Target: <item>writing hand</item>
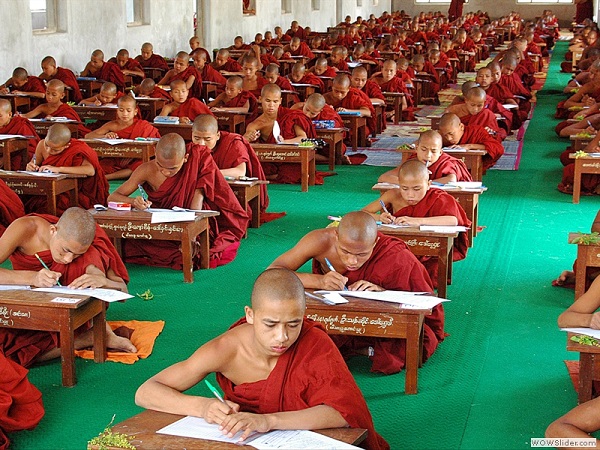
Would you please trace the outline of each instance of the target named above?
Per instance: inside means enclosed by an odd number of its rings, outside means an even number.
[[[49,165],[43,165],[38,168],[38,171],[43,172],[47,172],[58,173],[60,172],[58,167],[53,166]]]
[[[39,166],[36,165],[33,161],[33,160],[28,163],[27,163],[26,167],[26,171],[33,171],[37,172],[39,170]]]
[[[406,216],[402,216],[400,217],[396,217],[394,220],[394,224],[401,224],[410,226],[414,227],[418,227],[420,224],[418,218],[410,217]]]
[[[105,138],[112,139],[118,139],[119,137],[119,135],[115,132],[108,132],[105,134]]]
[[[229,437],[235,436],[238,432],[244,430],[238,442],[242,442],[255,432],[266,432],[270,430],[269,422],[266,415],[247,413],[242,412],[228,415],[221,424],[219,428],[223,434]]]
[[[0,89],[0,94],[6,94],[10,93],[9,89],[7,87],[3,87],[5,88]]]
[[[102,102],[100,100],[96,99],[93,103],[93,105],[98,106],[102,106]]]
[[[384,212],[382,213],[381,213],[379,217],[382,223],[386,224],[390,224],[394,222],[395,217],[392,214]]]
[[[360,280],[348,286],[348,289],[352,291],[384,291],[385,289],[373,283],[369,282],[365,280]]]
[[[152,203],[153,202],[144,200],[141,196],[138,196],[134,198],[133,203],[133,207],[139,210],[145,210],[151,207]]]
[[[104,275],[90,274],[84,274],[73,281],[68,287],[73,289],[94,288],[100,288],[106,286],[107,279]]]
[[[346,110],[346,108],[340,107],[339,106],[336,110],[336,111],[341,112],[345,112]]]
[[[323,275],[321,289],[334,291],[343,290],[345,285],[348,281],[348,278],[344,276],[337,272],[331,271]]]
[[[595,329],[600,329],[600,312],[597,312],[592,315],[592,316],[590,324],[590,328]]]
[[[209,423],[221,424],[225,420],[228,415],[233,414],[239,412],[239,405],[233,402],[226,400],[226,404],[215,398],[210,400],[202,413],[202,417]]]
[[[32,284],[36,287],[51,287],[57,284],[57,282],[60,278],[62,274],[59,272],[52,271],[44,268],[37,272],[37,273]]]
[[[180,123],[181,122],[185,124],[190,124],[193,122],[189,119],[191,118],[185,117],[181,117],[180,119]]]
[[[259,138],[261,134],[260,130],[257,130],[253,131],[247,131],[244,135],[245,138],[250,142],[254,142],[259,139]]]

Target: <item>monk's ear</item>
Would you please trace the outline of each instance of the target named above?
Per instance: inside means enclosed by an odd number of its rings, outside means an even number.
[[[189,153],[186,153],[183,161],[184,164],[188,161]]]
[[[247,322],[247,323],[252,324],[254,324],[254,312],[249,306],[245,306],[245,314]]]
[[[50,236],[52,237],[56,235],[58,231],[56,225],[52,224],[50,226]]]
[[[217,131],[216,138],[217,136],[217,141],[220,140],[221,136],[220,131]]]

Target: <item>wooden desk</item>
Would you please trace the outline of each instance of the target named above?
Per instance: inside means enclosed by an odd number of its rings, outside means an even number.
[[[349,303],[334,305],[327,305],[317,300],[306,297],[306,316],[311,319],[320,322],[326,329],[329,334],[341,334],[357,336],[365,336],[406,339],[405,388],[405,394],[416,394],[418,389],[418,368],[422,362],[422,330],[424,317],[432,313],[431,309],[414,310],[410,309],[405,309],[399,304],[348,297]]]
[[[453,260],[452,255],[454,238],[458,237],[458,232],[448,233],[443,233],[420,231],[418,227],[414,228],[410,227],[402,228],[389,228],[384,225],[378,227],[381,233],[401,238],[407,245],[411,251],[416,256],[424,256],[437,257],[438,261],[438,270],[437,291],[439,297],[446,298],[448,281],[451,277],[452,273],[452,264]]]
[[[315,185],[315,147],[301,147],[293,145],[264,144],[260,143],[252,143],[252,146],[261,162],[276,163],[300,163],[301,167],[301,188],[302,192],[307,192],[309,186]]]
[[[144,72],[147,78],[150,78],[157,82],[161,80],[165,73],[165,70],[163,69],[151,67],[143,67]]]
[[[444,148],[443,151],[463,161],[469,170],[474,181],[481,181],[482,179],[483,170],[482,157],[487,154],[486,150],[472,150],[448,148]],[[396,150],[402,152],[402,162],[406,161],[414,151],[413,149],[406,149],[403,148]]]
[[[391,107],[394,113],[394,118],[393,123],[398,124],[402,120],[403,102],[405,95],[404,93],[392,92],[383,92],[385,99],[386,106]]]
[[[56,203],[56,198],[60,193],[68,192],[70,199],[70,206],[78,206],[78,185],[77,178],[82,178],[86,176],[61,174],[56,176],[42,176],[32,175],[24,172],[4,171],[0,171],[0,178],[14,191],[20,196],[25,195],[47,196],[48,213],[57,216]]]
[[[348,115],[340,114],[345,126],[349,129],[351,143],[353,150],[357,150],[359,146],[362,147],[366,147],[366,141],[367,137],[366,132],[366,117],[364,116]]]
[[[575,152],[581,150],[585,150],[585,149],[589,143],[593,140],[595,136],[587,137],[581,137],[577,135],[573,135],[569,136],[569,138],[572,143],[572,150]],[[575,122],[579,122],[576,119]]]
[[[0,327],[55,332],[59,332],[62,366],[62,384],[69,387],[74,386],[76,381],[74,358],[74,331],[87,322],[93,320],[94,358],[95,362],[104,362],[106,358],[106,347],[107,341],[106,334],[105,313],[106,309],[105,302],[91,297],[79,295],[57,294],[19,290],[12,291],[0,291]],[[51,302],[57,296],[76,299],[76,303],[65,303]]]
[[[123,433],[130,438],[133,445],[139,450],[174,449],[200,449],[227,450],[240,449],[239,445],[221,442],[161,434],[157,434],[156,431],[181,419],[186,416],[170,414],[151,410],[146,410],[124,421],[113,426],[113,432]],[[314,430],[318,433],[351,444],[358,445],[366,439],[368,430],[352,428],[335,428],[333,429]]]
[[[157,98],[145,98],[147,97],[140,98],[136,98],[137,105],[140,110],[143,119],[152,122],[154,118],[158,115],[167,102],[167,99]]]
[[[296,98],[298,94],[299,93],[293,90],[283,90],[282,88],[281,93],[282,98],[281,105],[281,106],[286,107],[290,107],[296,103]]]
[[[0,139],[0,155],[2,155],[2,167],[6,170],[11,170],[11,155],[14,153],[21,153],[23,166],[25,166],[28,162],[28,140],[25,138],[16,137],[18,138]],[[21,170],[26,167],[18,167],[14,170]]]
[[[115,145],[111,145],[96,139],[81,139],[96,152],[99,158],[113,157],[114,158],[121,158],[140,159],[144,162],[147,162],[154,157],[157,141],[137,141],[125,140],[126,142]]]
[[[219,212],[212,212],[196,213],[195,221],[170,223],[151,223],[151,213],[144,211],[119,211],[113,210],[99,211],[89,210],[98,224],[114,242],[119,253],[123,258],[122,239],[155,239],[181,242],[184,282],[191,284],[194,280],[193,272],[192,247],[193,241],[198,240],[200,244],[201,261],[200,265],[202,269],[209,268],[209,217],[219,216]]]
[[[569,158],[574,160],[574,172],[573,195],[573,203],[578,204],[580,199],[581,191],[581,180],[582,174],[600,174],[600,157],[586,156],[576,158],[574,153],[569,154]]]
[[[18,112],[16,111],[23,112],[29,112],[31,108],[31,97],[26,95],[16,94],[0,94],[0,99],[8,100],[11,104],[12,109],[13,113]]]
[[[343,153],[343,144],[344,134],[347,129],[345,128],[331,128],[329,129],[316,129],[317,137],[324,140],[328,144],[329,158],[329,170],[333,170],[335,168],[335,164],[341,164],[341,160]]]
[[[115,107],[93,106],[72,106],[79,116],[81,120],[97,120],[103,122],[108,122],[117,119],[117,109],[119,109]]]
[[[592,244],[588,245],[579,243],[581,244],[577,244],[577,256],[575,268],[576,275],[575,288],[575,300],[584,294],[587,276],[587,267],[600,267],[600,244]],[[578,237],[585,236],[580,233],[569,233],[568,237],[568,241],[571,245]]]
[[[77,78],[77,82],[79,86],[81,91],[85,93],[84,98],[92,97],[94,95],[100,92],[103,82],[95,79],[87,79]]]
[[[304,101],[311,95],[316,92],[320,90],[319,86],[316,85],[304,84],[289,82],[293,88],[298,94],[300,101]]]
[[[246,210],[250,207],[252,214],[250,226],[252,228],[260,228],[260,215],[261,211],[260,192],[262,184],[267,184],[270,182],[261,180],[253,181],[228,180],[229,184],[241,205],[244,210]]]
[[[217,92],[219,87],[223,87],[224,86],[216,82],[206,81],[202,81],[202,88],[201,97],[208,105],[211,95],[213,99],[217,97]]]
[[[578,396],[578,403],[581,404],[592,399],[593,384],[594,380],[600,380],[600,348],[592,345],[586,345],[571,341],[571,336],[577,336],[576,333],[567,332],[567,350],[570,351],[578,352],[580,363],[579,367]]]
[[[68,127],[71,132],[72,138],[79,138],[79,126],[82,122],[72,121],[56,121],[41,119],[30,119],[30,121],[33,125],[38,136],[43,139],[47,134],[50,127],[55,124],[59,123],[64,125]]]
[[[161,136],[164,136],[169,133],[174,133],[178,134],[183,137],[184,140],[190,142],[192,141],[192,124],[163,124],[154,122],[153,126],[158,129]]]
[[[387,120],[386,115],[386,103],[379,103],[380,99],[377,99],[377,102],[372,100],[372,105],[375,111],[375,122],[376,128],[372,132],[371,137],[375,137],[383,131],[383,124]]]
[[[245,121],[249,114],[250,113],[244,113],[229,111],[224,110],[226,109],[221,109],[216,111],[213,111],[213,113],[217,119],[218,123],[219,130],[229,131],[230,132],[239,134],[244,135],[246,126],[245,125]]]

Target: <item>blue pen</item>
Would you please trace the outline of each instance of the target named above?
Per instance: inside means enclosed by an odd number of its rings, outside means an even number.
[[[328,259],[329,258],[324,258],[325,262],[330,271],[335,272],[337,272],[331,263]],[[348,289],[344,284],[344,288],[343,290],[347,291]]]
[[[379,201],[381,206],[382,206],[383,211],[388,214],[390,214],[386,207],[384,201],[380,199]]]
[[[138,189],[140,193],[140,194],[144,201],[148,201],[148,195],[141,184],[138,184]]]

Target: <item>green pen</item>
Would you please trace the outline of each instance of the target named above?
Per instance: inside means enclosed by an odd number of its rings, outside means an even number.
[[[46,264],[36,252],[34,255],[46,270],[50,270],[48,266]],[[60,282],[57,280],[56,282],[58,286],[62,286]]]
[[[140,193],[140,194],[144,201],[148,201],[148,195],[141,184],[138,184],[138,189]]]
[[[206,379],[204,379],[205,382],[208,387],[217,399],[221,401],[222,403],[226,404],[226,403],[221,395],[215,387]]]

